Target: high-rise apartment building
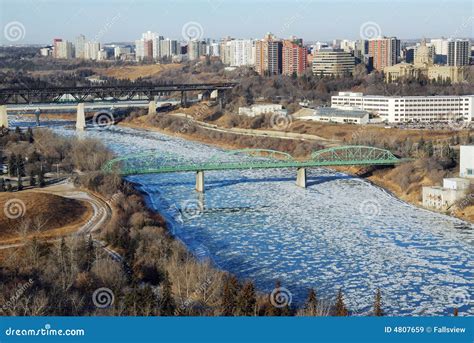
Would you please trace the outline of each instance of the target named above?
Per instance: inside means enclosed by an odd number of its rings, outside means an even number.
[[[256,52],[255,45],[255,41],[248,39],[240,39],[236,40],[231,40],[226,47],[231,50],[227,52],[227,56],[229,60],[228,64],[232,66],[251,66],[255,65],[255,56]]]
[[[55,40],[54,43],[54,57],[60,59],[69,59],[73,58],[74,54],[74,47],[72,43],[73,42],[59,40]]]
[[[281,74],[282,70],[282,42],[269,32],[265,37],[265,38],[256,42],[256,51],[255,70],[261,75],[270,75]]]
[[[159,59],[161,55],[161,42],[163,39],[163,37],[154,32],[148,31],[143,33],[141,39],[135,41],[135,48],[136,60],[139,61],[145,59]]]
[[[449,40],[447,44],[448,44],[447,55],[447,62],[448,66],[462,66],[469,65],[470,47],[470,40],[454,39],[456,40]]]
[[[96,42],[86,42],[84,45],[84,50],[83,55],[84,53],[84,59],[95,60],[97,60],[99,56],[98,56],[100,49],[100,43]]]
[[[373,68],[381,72],[385,67],[395,65],[400,55],[400,40],[395,37],[380,37],[378,38],[370,39],[368,45],[369,43],[369,55],[373,57]]]
[[[177,40],[172,40],[168,38],[166,39],[160,40],[160,58],[168,58],[174,56],[179,55],[179,50],[178,46],[179,44]]]
[[[282,44],[282,74],[290,76],[295,75],[300,76],[304,73],[307,63],[307,52],[306,48],[302,45],[302,40],[284,40]]]
[[[206,43],[205,41],[197,40],[190,40],[192,41],[188,41],[187,52],[189,61],[190,60],[196,60],[200,58],[202,56],[206,54]]]
[[[75,57],[78,58],[84,58],[84,47],[86,42],[86,38],[83,34],[80,35],[76,37],[75,46]]]

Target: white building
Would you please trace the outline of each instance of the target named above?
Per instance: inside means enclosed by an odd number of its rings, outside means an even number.
[[[350,124],[368,124],[369,120],[369,112],[363,110],[350,108],[342,109],[327,107],[322,107],[314,110],[312,115],[299,117],[299,119],[304,120],[312,120],[316,121],[337,123]]]
[[[437,39],[431,39],[430,42],[431,44],[434,48],[436,56],[437,55],[442,55],[446,56],[448,53],[448,40],[444,38],[441,38]]]
[[[74,55],[74,48],[72,42],[66,41],[58,41],[60,42],[56,42],[54,49],[55,49],[54,55],[56,58],[63,59],[71,59]]]
[[[288,113],[286,109],[283,109],[282,105],[278,104],[255,104],[248,107],[239,107],[239,111],[238,114],[253,117],[264,114],[270,113],[275,114],[273,113],[284,115],[286,116]]]
[[[116,46],[114,49],[114,57],[117,59],[121,58],[122,56],[127,55],[131,53],[131,49],[130,47],[126,47]]]
[[[363,93],[345,92],[339,92],[339,95],[331,97],[331,107],[343,109],[347,107],[353,107],[368,111],[373,114],[378,115],[384,120],[391,123],[402,122],[454,121],[461,120],[471,122],[474,117],[474,95],[456,96],[385,96],[363,95]]]
[[[230,66],[251,66],[255,65],[256,53],[255,41],[250,39],[246,40],[240,39],[242,40],[233,40],[229,42],[231,51],[230,52]]]
[[[76,36],[75,49],[75,57],[78,58],[84,58],[84,50],[86,42],[86,37],[82,34],[77,37]]]
[[[460,149],[460,177],[470,178],[474,178],[474,145],[468,145],[466,146],[461,146]]]
[[[469,180],[460,178],[445,178],[443,181],[443,187],[437,186],[423,187],[423,206],[428,208],[432,208],[438,210],[446,210],[450,208],[455,202],[464,198],[468,192],[470,184]]]
[[[100,44],[101,43],[95,42],[86,42],[84,45],[84,58],[87,59],[92,60],[96,60],[99,58]]]

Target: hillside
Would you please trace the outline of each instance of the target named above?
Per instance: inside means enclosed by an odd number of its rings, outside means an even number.
[[[13,193],[4,193],[0,194],[0,206],[1,210],[0,217],[0,243],[4,244],[9,243],[15,243],[23,235],[35,235],[45,238],[61,235],[71,232],[87,221],[91,214],[92,210],[89,204],[84,202],[55,195],[37,192],[24,191]],[[12,217],[8,219],[7,214]]]

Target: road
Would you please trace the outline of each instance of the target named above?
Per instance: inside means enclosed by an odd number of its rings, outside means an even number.
[[[257,137],[266,137],[293,140],[303,140],[314,141],[323,145],[327,147],[333,147],[341,145],[341,141],[337,140],[327,139],[323,137],[315,135],[273,130],[259,130],[239,128],[225,128],[215,125],[193,119],[192,117],[183,113],[170,113],[167,115],[177,116],[175,117],[185,118],[195,124],[205,129],[219,132],[236,134]]]
[[[88,192],[76,189],[70,181],[65,180],[45,188],[38,188],[31,190],[35,192],[52,194],[89,203],[93,211],[92,215],[86,223],[79,227],[73,235],[77,236],[84,235],[91,235],[95,232],[100,230],[112,217],[112,210],[110,204],[106,201]],[[108,253],[111,258],[119,262],[122,262],[122,257],[115,251],[107,247],[105,242],[93,238],[93,243]],[[20,247],[26,243],[14,243],[16,244],[0,245],[0,250]],[[48,242],[53,242],[61,239],[62,238],[49,239]]]

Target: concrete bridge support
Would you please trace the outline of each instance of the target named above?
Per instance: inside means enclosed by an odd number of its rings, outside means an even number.
[[[185,91],[181,91],[181,107],[182,107],[186,108],[187,106],[187,95]]]
[[[151,100],[149,103],[148,112],[149,116],[150,115],[156,114],[157,105],[155,100]]]
[[[197,171],[196,174],[196,191],[203,193],[204,193],[204,171]]]
[[[3,127],[8,128],[8,122],[7,109],[6,105],[0,105],[0,127]]]
[[[306,168],[298,168],[297,170],[297,174],[296,185],[300,187],[305,188],[307,187],[306,178]]]
[[[76,128],[77,131],[84,131],[86,127],[85,116],[84,103],[79,103],[77,106]]]

